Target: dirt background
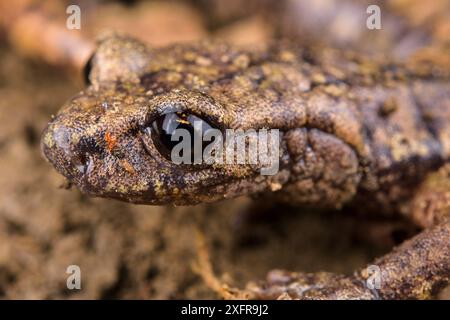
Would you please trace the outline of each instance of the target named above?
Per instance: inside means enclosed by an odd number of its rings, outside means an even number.
[[[243,288],[247,282],[264,278],[267,272],[275,268],[310,272],[322,270],[346,273],[363,266],[377,256],[390,250],[392,242],[383,238],[376,239],[378,232],[370,232],[370,222],[361,223],[345,212],[317,212],[309,210],[277,207],[261,215],[250,207],[251,199],[236,199],[215,204],[190,207],[171,207],[137,206],[110,200],[88,198],[75,189],[63,189],[64,180],[42,157],[39,146],[40,134],[48,121],[68,97],[80,90],[83,85],[64,70],[22,57],[3,43],[0,48],[0,298],[41,299],[113,299],[117,298],[168,299],[213,299],[218,297],[191,268],[197,256],[196,235],[198,230],[205,234],[215,272],[228,284]],[[251,18],[220,32],[227,37],[239,38],[235,30],[257,30],[252,34],[256,40],[264,36],[255,25],[255,18]],[[82,290],[66,289],[67,267],[74,264],[80,266],[82,275]],[[192,39],[203,33],[195,26]],[[449,299],[450,291],[440,296]]]

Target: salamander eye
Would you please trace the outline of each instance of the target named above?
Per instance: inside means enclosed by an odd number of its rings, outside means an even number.
[[[173,148],[180,143],[184,143],[187,148],[180,148],[180,154],[176,155],[182,158],[188,157],[182,152],[190,152],[190,159],[191,163],[194,163],[198,156],[202,156],[204,148],[211,142],[207,141],[203,141],[203,136],[206,131],[213,128],[212,126],[204,120],[192,114],[181,112],[176,112],[163,115],[152,122],[151,127],[147,127],[145,131],[147,135],[149,134],[155,146],[164,157],[172,161],[171,157]],[[194,153],[198,150],[201,146],[201,154]]]

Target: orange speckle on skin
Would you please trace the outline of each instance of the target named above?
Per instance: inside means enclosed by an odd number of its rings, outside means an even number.
[[[116,137],[109,132],[106,132],[105,135],[105,142],[106,140],[108,150],[111,152],[116,145],[117,143],[117,141]]]

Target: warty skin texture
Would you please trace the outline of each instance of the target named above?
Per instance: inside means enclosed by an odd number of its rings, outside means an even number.
[[[135,203],[188,205],[245,195],[271,194],[276,199],[290,204],[340,208],[345,204],[365,203],[385,213],[400,212],[408,216],[421,205],[419,200],[413,201],[427,177],[447,165],[450,154],[450,93],[448,70],[435,70],[429,66],[398,66],[366,60],[353,53],[321,47],[303,48],[284,43],[278,43],[268,48],[246,51],[215,42],[180,45],[154,50],[130,38],[115,35],[101,39],[91,62],[90,85],[67,102],[44,131],[42,138],[43,153],[56,169],[83,192],[93,196],[113,198]],[[277,129],[281,131],[279,172],[272,176],[260,176],[258,165],[175,165],[160,154],[146,130],[157,117],[176,110],[194,114],[220,129]],[[384,296],[392,298],[426,298],[448,280],[450,272],[448,220],[443,219],[448,213],[448,198],[444,195],[439,218],[428,224],[424,222],[429,215],[414,214],[416,222],[424,226],[439,225],[445,232],[428,232],[429,238],[421,235],[410,241],[431,241],[431,245],[414,245],[419,250],[436,250],[440,262],[421,260],[410,264],[420,275],[429,285],[406,293],[398,285]],[[315,298],[349,298],[343,287],[321,291]],[[395,269],[403,265],[401,249],[393,263]],[[416,268],[418,262],[430,268]],[[444,186],[442,193],[447,195],[450,190]],[[290,298],[303,298],[297,294]],[[364,294],[354,295],[367,298]]]

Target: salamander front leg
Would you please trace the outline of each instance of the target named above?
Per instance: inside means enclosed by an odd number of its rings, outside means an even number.
[[[367,268],[356,271],[352,276],[347,276],[321,272],[312,274],[278,271],[270,272],[266,281],[257,284],[253,283],[248,285],[246,290],[249,298],[260,299],[427,299],[432,297],[450,282],[450,217],[446,217],[435,226],[424,231],[396,248],[392,252],[377,260]]]

